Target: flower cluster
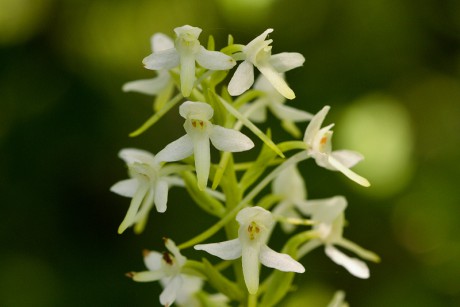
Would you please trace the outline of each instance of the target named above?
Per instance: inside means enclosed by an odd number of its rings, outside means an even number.
[[[318,166],[341,173],[361,186],[368,187],[369,181],[350,169],[364,158],[361,154],[348,150],[332,150],[332,124],[322,127],[330,107],[326,106],[314,115],[294,107],[285,105],[287,101],[295,98],[295,93],[285,80],[285,73],[304,64],[304,56],[294,52],[272,53],[272,40],[267,37],[274,29],[268,29],[245,45],[234,43],[233,37],[229,36],[228,45],[218,51],[214,47],[214,39],[210,37],[206,48],[199,40],[202,29],[187,25],[174,29],[175,39],[159,32],[151,37],[152,53],[143,60],[144,67],[157,73],[155,78],[128,82],[123,87],[123,91],[132,91],[155,96],[154,115],[131,135],[138,136],[180,103],[178,114],[185,119],[183,126],[186,134],[168,144],[155,155],[141,149],[122,149],[119,156],[127,165],[129,178],[113,185],[111,191],[131,199],[131,204],[118,230],[120,234],[132,226],[137,234],[143,232],[152,208],[162,214],[167,210],[168,192],[171,187],[185,187],[196,205],[216,218],[215,224],[184,243],[177,245],[170,239],[163,239],[167,252],[146,251],[143,258],[148,271],[127,273],[129,277],[138,282],[159,281],[164,289],[159,298],[161,305],[198,306],[228,306],[234,302],[243,306],[273,306],[287,295],[292,284],[294,273],[304,273],[306,269],[300,261],[314,248],[323,245],[327,256],[355,276],[368,279],[370,273],[367,264],[361,260],[349,257],[336,247],[346,248],[366,260],[377,262],[379,256],[342,237],[347,200],[342,196],[314,200],[308,199],[306,185],[298,166],[302,161],[313,158]],[[281,126],[295,139],[277,144],[272,140],[270,132],[264,133],[255,125],[267,121],[267,109],[281,121]],[[255,147],[253,138],[259,138],[262,145],[255,161],[237,163],[232,154],[251,150]],[[279,252],[271,249],[269,243],[278,223],[290,237]],[[199,261],[187,258],[180,251],[193,246],[199,258],[208,253],[225,261],[216,265],[205,259]],[[204,242],[223,228],[228,239],[214,244]],[[336,306],[343,303],[344,293],[339,290],[332,300]],[[261,265],[273,270],[261,281]],[[297,124],[310,121],[303,135]],[[226,269],[233,266],[235,281],[229,278]],[[211,143],[219,153],[218,158],[211,155]],[[206,284],[217,291],[211,295],[204,288]],[[271,194],[262,194],[271,182]],[[227,86],[223,83],[236,67]],[[260,72],[256,79],[255,68]],[[292,151],[298,152],[287,156]]]

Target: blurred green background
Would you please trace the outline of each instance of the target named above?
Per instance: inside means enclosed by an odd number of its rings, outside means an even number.
[[[179,243],[198,232],[196,224],[211,225],[213,220],[192,206],[182,189],[175,188],[171,194],[168,213],[152,215],[146,232],[139,237],[128,231],[120,237],[116,232],[130,201],[109,192],[109,186],[126,177],[126,168],[116,154],[123,147],[137,147],[156,152],[170,141],[182,135],[182,118],[172,111],[160,123],[136,139],[127,135],[151,115],[151,98],[138,94],[122,94],[121,87],[125,82],[155,75],[142,67],[141,60],[150,53],[149,37],[157,31],[172,35],[174,27],[189,24],[203,28],[202,43],[209,34],[214,35],[218,46],[223,46],[230,32],[239,43],[246,43],[269,27],[273,28],[273,52],[296,51],[306,56],[304,67],[288,73],[288,80],[298,97],[291,105],[315,113],[326,103],[333,106],[327,121],[335,123],[334,147],[360,150],[367,158],[355,169],[374,184],[367,190],[346,181],[344,176],[319,169],[311,161],[301,164],[311,199],[343,194],[348,200],[346,237],[378,253],[384,259],[379,265],[370,264],[371,278],[365,281],[356,279],[334,264],[318,249],[302,261],[308,271],[296,279],[299,289],[285,304],[293,306],[324,306],[337,288],[345,290],[351,306],[460,306],[460,209],[459,185],[460,113],[460,0],[356,0],[352,1],[316,0],[218,0],[119,1],[99,0],[0,0],[0,306],[158,306],[158,283],[137,284],[125,277],[124,272],[144,269],[141,254],[143,248],[163,250],[161,236],[169,236]],[[277,141],[287,139],[285,134],[274,134]],[[279,247],[283,242],[280,236],[272,244]]]

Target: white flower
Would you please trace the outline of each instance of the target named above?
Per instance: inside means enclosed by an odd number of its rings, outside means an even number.
[[[188,97],[192,90],[196,78],[195,73],[195,62],[207,69],[212,70],[227,70],[232,68],[236,63],[233,58],[217,51],[207,51],[200,43],[198,38],[202,30],[199,28],[186,25],[174,29],[176,34],[175,47],[164,50],[159,52],[155,52],[144,59],[143,62],[146,68],[154,70],[169,69],[180,66],[181,91],[184,97]]]
[[[160,161],[152,154],[146,151],[135,149],[124,149],[119,152],[119,157],[127,163],[130,179],[123,180],[113,185],[110,189],[113,192],[126,197],[132,198],[131,204],[123,221],[120,225],[118,231],[120,234],[136,223],[136,232],[141,232],[145,225],[149,212],[155,203],[156,210],[161,213],[166,211],[167,207],[168,190],[170,185],[182,185],[182,179],[171,175],[180,171],[182,166],[169,165],[165,166],[161,166]]]
[[[292,165],[281,172],[272,182],[272,188],[273,194],[283,197],[273,210],[273,214],[291,218],[301,218],[300,214],[298,214],[295,208],[302,205],[306,202],[307,192],[304,181],[296,166],[297,165]],[[294,225],[287,223],[282,223],[281,226],[285,232],[291,232],[295,229]]]
[[[166,146],[163,150],[158,153],[157,158],[162,161],[176,161],[181,160],[193,154],[195,159],[195,165],[197,176],[198,186],[202,191],[206,186],[210,168],[210,141],[218,150],[232,152],[237,152],[249,150],[255,145],[247,136],[236,130],[224,128],[218,125],[213,125],[210,121],[214,111],[210,105],[202,102],[185,101],[179,108],[180,115],[185,118],[184,128],[187,134]]]
[[[305,132],[304,141],[308,147],[307,151],[311,157],[313,157],[318,165],[327,169],[332,170],[339,171],[352,180],[363,186],[367,187],[371,184],[365,179],[349,169],[351,167],[355,165],[363,159],[362,155],[356,152],[348,150],[342,150],[332,151],[331,141],[333,133],[331,129],[335,124],[331,124],[323,128],[321,126],[330,108],[329,106],[325,106],[322,110],[317,113],[310,122]]]
[[[163,69],[158,71],[157,77],[151,79],[147,79],[132,81],[124,84],[122,90],[126,92],[131,91],[138,92],[149,95],[157,95],[165,89],[172,79],[167,69]],[[164,34],[160,33],[155,33],[151,38],[151,44],[152,52],[156,53],[170,49],[174,48],[174,44],[173,40]]]
[[[165,306],[170,306],[176,299],[184,301],[190,293],[190,292],[194,290],[198,291],[201,287],[201,280],[197,277],[191,276],[187,276],[181,273],[182,268],[186,262],[186,258],[181,253],[173,241],[169,239],[165,239],[165,245],[169,252],[160,253],[153,251],[146,251],[144,254],[144,262],[149,271],[135,272],[129,273],[129,276],[135,281],[142,282],[159,281],[163,284],[164,289],[160,296],[160,303]]]
[[[311,215],[311,219],[315,222],[313,229],[319,237],[308,242],[299,248],[298,255],[301,257],[313,249],[324,244],[327,256],[337,264],[342,266],[350,272],[354,276],[365,279],[369,277],[369,270],[366,263],[358,259],[349,257],[338,249],[334,247],[335,244],[354,252],[363,258],[377,262],[380,258],[372,252],[368,251],[342,237],[344,222],[344,211],[347,205],[346,199],[342,196],[336,196],[331,198],[318,200],[312,200],[308,201],[303,205],[298,207],[303,214]]]
[[[286,98],[280,94],[264,76],[260,75],[257,79],[254,85],[254,89],[264,92],[266,95],[259,98],[252,103],[245,105],[242,111],[251,121],[260,123],[266,121],[267,117],[267,109],[269,109],[276,117],[282,121],[284,127],[290,127],[295,122],[302,122],[310,120],[313,116],[313,115],[302,110],[291,107],[285,105]],[[284,73],[280,75],[284,80]],[[291,128],[287,131],[290,132]]]
[[[272,214],[268,211],[260,207],[243,208],[237,215],[236,219],[240,225],[238,233],[238,238],[231,240],[218,243],[204,244],[200,244],[193,247],[197,250],[203,250],[224,260],[233,260],[242,257],[243,274],[246,285],[250,294],[257,293],[259,285],[259,262],[268,267],[284,271],[303,273],[305,270],[301,264],[288,255],[276,252],[268,247],[267,244],[271,230],[275,222]]]
[[[268,34],[274,31],[268,28],[264,33],[254,39],[244,47],[242,52],[245,59],[238,67],[228,86],[229,93],[233,96],[240,95],[251,87],[254,81],[254,74],[253,67],[255,66],[269,81],[280,94],[289,99],[295,99],[295,94],[287,84],[280,74],[297,67],[302,66],[305,59],[300,53],[282,53],[274,55],[271,54],[272,45],[271,47],[272,40],[265,40]]]

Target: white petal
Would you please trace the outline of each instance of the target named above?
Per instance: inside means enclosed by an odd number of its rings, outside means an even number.
[[[126,83],[123,85],[122,90],[125,92],[131,92],[129,91],[137,92],[148,95],[157,95],[160,91],[164,89],[170,80],[170,74],[166,71],[160,70],[157,78],[147,79],[138,80]]]
[[[191,139],[187,134],[169,144],[163,149],[155,156],[155,161],[160,162],[167,162],[178,161],[190,156],[193,154],[193,144]]]
[[[253,294],[257,293],[259,285],[259,264],[260,244],[245,244],[242,249],[242,263],[244,279],[249,293]]]
[[[229,83],[228,87],[228,91],[232,96],[236,96],[240,95],[250,88],[254,82],[254,72],[253,66],[250,62],[245,60],[238,66],[232,78]]]
[[[212,143],[216,148],[222,151],[235,152],[239,152],[248,150],[254,147],[254,143],[247,136],[240,132],[236,130],[226,128],[216,125],[214,125],[209,136]]]
[[[331,156],[329,156],[329,161],[330,165],[334,167],[336,169],[344,174],[345,176],[359,184],[365,187],[369,187],[370,185],[369,181],[363,177],[350,170],[350,169],[346,167],[338,161]]]
[[[177,296],[178,291],[179,292],[182,285],[182,277],[180,276],[175,276],[170,279],[162,293],[160,295],[160,303],[165,306],[171,306],[175,300]]]
[[[357,152],[348,150],[336,150],[338,151],[333,151],[331,154],[333,158],[340,162],[343,165],[348,168],[352,167],[364,159],[363,155]]]
[[[335,196],[334,197],[323,199],[310,200],[296,204],[298,208],[303,214],[307,215],[311,215],[314,220],[318,222],[331,224],[340,214],[342,214],[347,206],[347,202],[344,196]]]
[[[281,271],[288,272],[294,272],[301,273],[305,272],[305,268],[300,263],[295,260],[290,256],[286,254],[276,252],[265,245],[262,244],[259,257],[261,263],[266,266],[272,268],[277,269]]]
[[[144,258],[144,262],[146,266],[150,271],[154,271],[159,270],[161,269],[163,256],[161,253],[153,251],[150,251]]]
[[[307,193],[304,180],[302,176],[295,165],[292,165],[284,170],[273,180],[272,185],[272,189],[274,193],[281,195],[286,199],[293,201],[300,200],[305,200]]]
[[[309,113],[299,109],[294,108],[281,104],[271,104],[270,107],[272,110],[273,114],[282,120],[286,120],[296,122],[302,122],[310,120],[313,118],[313,115]]]
[[[180,54],[180,70],[181,90],[183,97],[188,97],[193,89],[194,83],[196,79],[195,74],[195,55],[190,52],[185,52]]]
[[[267,63],[258,63],[257,67],[259,70],[264,76],[272,85],[279,93],[288,99],[294,99],[295,95],[291,88],[287,85],[286,81],[283,78],[281,74],[277,72],[274,68]]]
[[[227,70],[231,68],[236,65],[236,61],[231,57],[221,52],[215,51],[210,51],[206,50],[202,45],[200,50],[196,56],[196,60],[201,66],[210,70]]]
[[[206,121],[212,118],[213,116],[214,111],[212,107],[208,104],[203,102],[185,101],[187,102],[182,103],[179,108],[179,113],[183,118],[188,119],[193,119]]]
[[[168,191],[168,185],[167,181],[163,180],[159,180],[156,184],[155,191],[155,196],[154,201],[157,211],[158,212],[162,213],[166,211],[167,207]]]
[[[151,47],[153,52],[155,53],[169,49],[175,48],[174,47],[174,41],[168,36],[162,33],[155,33],[151,38]]]
[[[143,163],[151,165],[155,164],[154,163],[154,155],[147,151],[131,148],[125,148],[127,149],[122,149],[119,153],[119,157],[124,160],[127,164],[138,163]]]
[[[122,196],[128,197],[132,198],[137,190],[139,185],[139,181],[137,179],[131,178],[133,179],[128,179],[120,181],[113,185],[110,189],[110,191],[111,191]]]
[[[198,186],[200,190],[204,190],[207,184],[208,179],[209,175],[211,161],[210,152],[209,136],[205,133],[196,133],[193,139],[194,153],[195,164],[195,168],[197,176],[197,180]]]
[[[305,59],[303,55],[299,53],[291,52],[286,52],[277,54],[271,56],[269,61],[272,66],[276,69],[276,71],[280,73],[285,72],[298,67],[302,66],[305,61]]]
[[[203,244],[199,244],[194,246],[194,250],[202,250],[207,252],[212,255],[216,256],[224,260],[232,260],[236,259],[240,257],[242,253],[241,246],[239,239],[235,239],[231,240],[217,243]]]
[[[369,270],[366,264],[362,261],[358,259],[349,257],[331,245],[327,245],[325,248],[325,251],[328,257],[332,259],[335,263],[342,266],[346,269],[353,275],[359,278],[366,279],[370,276]]]
[[[173,48],[165,50],[159,52],[153,53],[146,57],[142,61],[146,69],[154,70],[171,69],[178,66],[180,62],[179,53]]]
[[[144,271],[142,272],[134,273],[133,278],[134,281],[141,282],[148,282],[160,280],[160,279],[165,277],[165,273],[162,271]]]
[[[311,146],[313,143],[316,136],[319,131],[324,120],[330,108],[329,106],[326,106],[316,114],[311,120],[309,124],[306,129],[304,137],[304,141],[307,145]]]
[[[274,218],[271,212],[259,206],[251,207],[244,208],[238,212],[236,218],[237,222],[241,225],[240,230],[245,227],[250,223],[254,221],[261,226],[265,227],[265,229],[271,229],[275,222]]]
[[[202,30],[201,28],[195,27],[188,25],[183,25],[185,26],[177,27],[174,30],[177,36],[186,35],[190,35],[194,37],[196,39],[198,39],[199,35],[201,34]]]

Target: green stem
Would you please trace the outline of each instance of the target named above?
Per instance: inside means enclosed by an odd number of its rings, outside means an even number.
[[[162,108],[152,116],[139,128],[133,132],[129,134],[130,137],[134,137],[139,135],[141,134],[155,123],[174,106],[183,98],[182,94],[177,94],[175,97],[165,104],[164,104],[163,108]]]
[[[288,159],[282,164],[277,167],[262,180],[255,188],[243,198],[239,204],[230,211],[220,220],[215,224],[205,231],[193,238],[179,245],[179,249],[184,249],[190,247],[199,243],[207,239],[216,233],[232,219],[235,217],[238,212],[242,209],[264,188],[282,171],[291,165],[296,164],[300,162],[309,158],[308,154],[305,150],[294,155]]]
[[[257,294],[249,294],[248,297],[248,302],[247,306],[250,307],[256,307],[257,305]]]

